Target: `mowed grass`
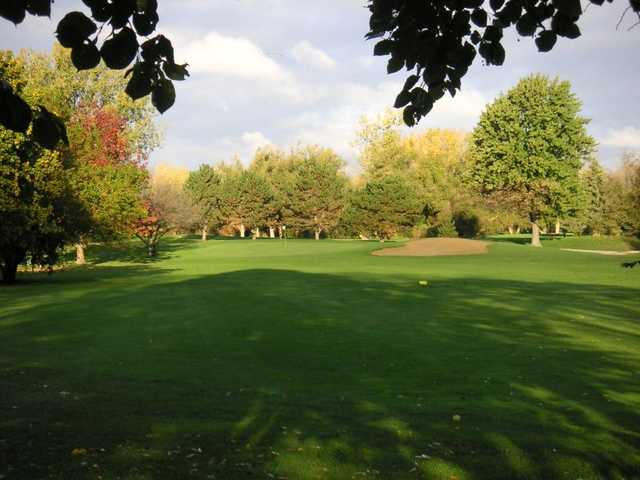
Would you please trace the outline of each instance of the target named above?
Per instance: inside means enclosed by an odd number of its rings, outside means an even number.
[[[200,241],[178,239],[167,243],[158,261],[146,261],[139,246],[91,253],[94,265],[52,275],[24,275],[22,284],[0,290],[0,477],[8,479],[435,479],[640,479],[640,270],[622,268],[620,258],[503,243],[493,245],[486,256],[407,258],[369,256],[379,243],[340,241]],[[430,281],[427,288],[417,285],[422,278]]]
[[[544,247],[567,249],[600,250],[622,252],[633,250],[640,250],[640,239],[629,236],[566,236],[568,237],[543,235],[541,241]],[[494,241],[520,244],[529,244],[531,241],[531,234],[515,234],[511,235],[499,235],[491,236],[487,239]]]

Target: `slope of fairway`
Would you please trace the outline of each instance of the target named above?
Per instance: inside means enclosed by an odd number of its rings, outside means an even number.
[[[8,479],[355,479],[640,479],[640,270],[621,268],[621,259],[503,243],[491,245],[487,255],[451,257],[374,257],[378,242],[322,241],[217,241],[173,240],[154,262],[140,256],[140,247],[103,252],[92,265],[53,275],[24,275],[24,283],[0,291],[0,477]]]

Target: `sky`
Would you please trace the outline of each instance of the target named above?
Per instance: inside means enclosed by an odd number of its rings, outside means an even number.
[[[189,63],[190,79],[176,83],[177,103],[158,120],[165,134],[162,146],[152,154],[151,164],[167,163],[192,169],[203,163],[214,164],[237,156],[248,165],[256,148],[270,144],[286,149],[301,144],[317,144],[333,148],[346,160],[350,173],[358,172],[357,150],[353,143],[361,116],[374,117],[391,106],[408,73],[386,74],[386,59],[372,56],[374,41],[365,41],[369,16],[365,0],[159,0],[160,22],[156,31],[172,39],[178,63]],[[583,115],[591,120],[587,130],[599,143],[598,158],[608,167],[615,168],[625,150],[640,150],[640,63],[636,58],[640,39],[640,27],[629,30],[635,21],[629,14],[616,29],[627,1],[617,0],[612,4],[590,5],[579,23],[583,36],[575,40],[560,39],[551,53],[538,53],[532,38],[517,39],[513,33],[507,34],[504,44],[508,55],[502,67],[482,65],[479,56],[462,83],[462,90],[453,98],[445,96],[415,130],[449,127],[471,132],[486,104],[530,73],[542,73],[570,81],[574,92],[583,101]],[[59,0],[54,3],[52,19],[31,17],[17,28],[0,18],[0,48],[50,50],[55,38],[53,34],[58,20],[71,9],[84,9],[81,0]]]

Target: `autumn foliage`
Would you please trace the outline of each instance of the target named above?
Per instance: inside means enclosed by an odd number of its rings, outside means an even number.
[[[125,118],[115,110],[108,107],[104,107],[93,104],[81,106],[75,113],[71,120],[70,129],[75,140],[74,145],[76,149],[76,157],[86,164],[99,167],[111,165],[132,164],[143,166],[147,157],[141,152],[135,151],[127,135],[127,123]]]

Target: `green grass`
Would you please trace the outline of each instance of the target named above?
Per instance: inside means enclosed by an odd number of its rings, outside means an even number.
[[[578,236],[558,237],[543,235],[541,238],[543,246],[554,248],[580,249],[589,250],[600,250],[619,251],[640,250],[640,239],[632,237],[624,236],[609,237],[605,236],[594,237],[590,236]],[[512,235],[499,235],[491,236],[487,239],[494,241],[521,244],[529,244],[531,240],[531,234],[514,234]]]
[[[504,243],[492,245],[487,256],[407,258],[369,256],[376,242],[320,241],[217,241],[173,240],[157,261],[147,261],[138,251],[123,247],[101,253],[92,266],[55,274],[25,274],[21,285],[0,288],[0,472],[7,479],[315,479],[640,479],[640,270],[621,268],[621,259]],[[422,278],[430,281],[427,288],[417,285]]]

